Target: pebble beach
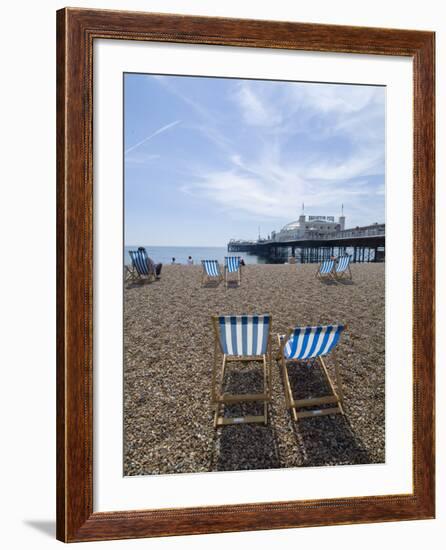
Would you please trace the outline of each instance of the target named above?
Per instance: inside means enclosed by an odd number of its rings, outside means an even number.
[[[353,282],[324,284],[315,278],[316,264],[278,265],[248,265],[243,267],[241,286],[226,288],[223,282],[217,286],[201,286],[201,265],[169,265],[163,267],[160,280],[150,283],[126,283],[124,290],[124,476],[163,474],[382,463],[385,458],[385,263],[352,264]],[[277,363],[273,360],[272,377],[272,399],[267,426],[259,424],[235,424],[214,429],[210,402],[214,344],[214,335],[211,323],[212,314],[272,314],[273,359],[278,351],[277,333],[284,334],[289,327],[322,324],[348,324],[339,343],[336,356],[343,382],[345,414],[309,417],[293,421],[286,407],[281,375]],[[319,367],[296,366],[289,369],[290,382],[297,399],[327,394],[327,385]],[[232,368],[227,377],[227,391],[240,393],[257,391],[262,383],[261,368]],[[227,414],[255,414],[261,405],[253,403],[228,407]],[[334,381],[333,365],[330,354],[325,361]]]

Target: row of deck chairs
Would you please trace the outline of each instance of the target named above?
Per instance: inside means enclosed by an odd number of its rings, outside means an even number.
[[[203,273],[202,274],[202,283],[205,284],[209,282],[219,282],[224,279],[226,285],[233,281],[239,286],[242,278],[241,261],[241,257],[225,257],[224,269],[223,274],[218,260],[202,260]],[[150,282],[156,279],[156,273],[147,261],[148,258],[145,250],[130,250],[129,254],[132,262],[131,266],[125,266],[125,280],[128,282]]]
[[[225,257],[224,262],[224,268],[223,275],[218,260],[202,260],[202,283],[203,285],[214,282],[218,284],[220,282],[224,279],[226,287],[232,281],[240,286],[242,278],[241,259],[240,257],[229,256],[231,257]]]
[[[350,255],[345,255],[340,257],[339,257],[337,261],[330,259],[324,260],[320,265],[315,276],[321,280],[331,280],[338,281],[343,279],[347,279],[351,280],[352,276],[350,268]]]
[[[236,315],[216,316],[212,318],[215,336],[215,354],[212,375],[212,395],[211,400],[214,416],[214,428],[229,424],[252,423],[268,424],[268,406],[272,397],[272,342],[271,335],[272,317],[266,314],[261,315]],[[280,349],[276,359],[281,369],[286,405],[295,421],[300,418],[340,413],[344,415],[342,386],[338,366],[335,361],[336,389],[331,379],[324,358],[330,353],[334,356],[334,349],[338,343],[342,333],[347,327],[343,325],[321,325],[290,328],[286,334],[276,334]],[[288,374],[288,368],[300,363],[312,368],[318,362],[331,390],[329,395],[296,400],[293,395]],[[263,368],[263,391],[259,393],[231,394],[224,391],[225,379],[230,364],[237,362],[259,362]],[[263,402],[263,414],[255,415],[229,416],[225,415],[225,406],[248,402]],[[221,372],[218,376],[218,365],[221,365]]]

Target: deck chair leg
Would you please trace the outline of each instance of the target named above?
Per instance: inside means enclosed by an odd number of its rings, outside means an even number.
[[[283,369],[287,395],[288,393],[288,406],[290,409],[294,420],[297,421],[298,417],[297,416],[296,408],[293,403],[294,403],[292,392],[285,359],[284,361],[283,359]]]
[[[218,422],[219,412],[220,408],[218,403],[215,408],[214,415],[214,420],[213,422],[214,428],[217,428]]]
[[[217,428],[218,424],[218,420],[220,416],[220,412],[222,409],[222,416],[224,413],[224,409],[225,405],[219,402],[219,400],[223,392],[224,379],[226,367],[226,357],[224,354],[222,362],[221,377],[219,385],[219,390],[216,394],[216,405],[214,419],[214,428]]]
[[[221,395],[223,392],[224,380],[226,369],[226,356],[223,357],[221,373],[220,388],[219,394]]]
[[[215,343],[214,350],[214,361],[212,370],[211,391],[211,409],[214,413],[214,426],[215,428],[218,416],[219,406],[218,399],[218,395],[216,391],[216,382],[217,360],[217,346]]]
[[[343,408],[342,405],[342,400],[338,392],[334,387],[333,383],[328,372],[328,370],[322,357],[320,355],[319,359],[328,383],[332,392],[333,396],[337,398],[337,404],[342,414],[344,414]],[[337,368],[337,363],[335,363],[335,372]],[[335,356],[333,351],[333,357],[335,360]],[[338,374],[336,371],[336,375]],[[342,393],[342,388],[341,391]]]
[[[286,374],[285,372],[286,366],[284,358],[282,358],[284,357],[280,358],[280,368],[282,376],[282,381],[284,389],[285,401],[287,409],[288,408],[290,408],[290,403],[288,385],[286,378]]]
[[[342,383],[342,379],[340,373],[339,367],[335,350],[332,353],[333,358],[335,367],[335,372],[337,388],[337,394],[339,401],[339,406],[341,410],[342,414],[344,414],[343,403],[344,405],[344,397]]]
[[[264,379],[264,385],[263,383],[264,390],[264,394],[268,395],[269,397],[269,387],[270,381],[269,379],[267,365],[266,358],[264,355],[263,359]],[[268,406],[268,402],[264,400],[264,425],[267,426]]]
[[[344,401],[344,397],[342,387],[342,380],[341,380],[338,366],[336,363],[335,368],[336,378],[338,389],[339,407],[341,410],[342,414],[344,414],[344,406],[343,408]]]
[[[263,369],[264,375],[263,388],[263,392],[264,394],[269,396],[270,394],[269,388],[270,384],[270,380],[269,380],[267,364],[265,355],[264,357],[263,355]],[[264,400],[264,425],[267,426],[267,418],[268,402]]]
[[[269,364],[268,368],[269,380],[269,395],[270,401],[272,398],[272,343],[270,338],[269,345],[269,355],[268,360]]]

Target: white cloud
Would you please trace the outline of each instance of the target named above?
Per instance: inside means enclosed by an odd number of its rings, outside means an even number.
[[[234,98],[238,104],[244,120],[247,124],[255,126],[272,127],[282,124],[282,117],[279,111],[269,102],[261,98],[260,95],[255,93],[249,83],[243,82],[237,86],[237,88],[234,94]]]
[[[316,214],[335,214],[343,202],[349,212],[366,217],[370,197],[382,197],[384,187],[376,182],[376,176],[384,178],[384,121],[385,89],[375,87],[305,83],[285,83],[280,88],[269,83],[237,82],[222,102],[215,102],[212,110],[181,92],[166,78],[158,78],[165,89],[186,103],[198,116],[193,124],[188,123],[188,128],[198,131],[220,152],[222,169],[217,170],[206,163],[200,155],[189,158],[183,172],[189,183],[182,185],[183,192],[207,199],[225,211],[248,216],[288,220],[296,218],[302,202]],[[229,132],[227,121],[228,112],[224,102],[229,99],[236,103],[240,117],[240,127],[232,126]],[[290,154],[290,145],[297,135],[301,141],[314,143],[314,147],[307,147],[309,154]],[[337,148],[331,143],[339,137],[343,139],[342,148]],[[370,184],[368,178],[375,177]]]
[[[185,191],[197,193],[219,203],[224,209],[234,209],[252,213],[258,213],[266,215],[273,209],[280,208],[280,197],[274,195],[268,187],[262,182],[246,175],[241,175],[234,171],[209,173],[198,180],[191,185],[184,188]]]
[[[328,113],[349,114],[361,111],[373,103],[382,101],[383,95],[383,88],[379,88],[374,86],[359,86],[332,84],[302,84],[288,88],[292,95],[301,107],[310,108],[320,113]]]
[[[384,124],[385,88],[374,86],[319,84],[304,84],[288,88],[288,95],[294,99],[293,112],[311,127],[312,117],[327,118],[327,125],[318,128],[318,132],[312,136],[316,138],[318,134],[321,139],[331,136],[346,136],[358,145],[373,142],[378,145],[379,140],[383,138]]]
[[[319,158],[318,162],[307,167],[304,171],[306,178],[324,180],[345,180],[374,175],[382,175],[383,171],[384,151],[378,150],[367,151],[366,149],[361,151],[355,151],[355,154],[339,161],[328,161],[323,158]]]
[[[364,179],[364,167],[368,163],[367,159],[352,159],[341,166],[311,164],[307,166],[298,164],[285,164],[270,158],[263,158],[252,164],[244,162],[240,156],[235,156],[231,159],[232,169],[225,171],[210,171],[203,167],[196,176],[181,190],[201,198],[205,198],[219,205],[221,209],[264,218],[287,219],[296,219],[299,206],[303,201],[307,208],[332,214],[334,208],[338,212],[340,203],[345,203],[352,209],[356,203],[365,202],[370,192],[368,181]]]

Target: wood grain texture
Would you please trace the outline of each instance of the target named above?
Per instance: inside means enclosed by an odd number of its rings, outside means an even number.
[[[434,517],[435,486],[434,463],[434,101],[434,34],[430,32],[170,15],[74,9],[66,8],[57,13],[57,536],[65,542],[280,528],[430,518]],[[93,366],[93,281],[92,260],[93,256],[92,97],[93,41],[97,38],[156,41],[299,50],[409,56],[413,59],[414,75],[414,309],[413,348],[414,352],[413,487],[413,494],[178,509],[93,513],[93,403],[92,388]]]

